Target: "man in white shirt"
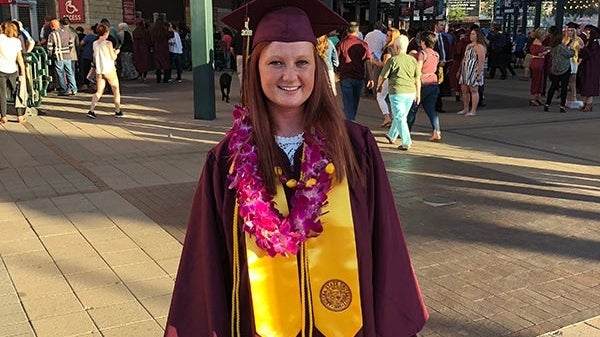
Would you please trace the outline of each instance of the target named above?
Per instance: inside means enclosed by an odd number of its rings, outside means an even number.
[[[166,77],[167,81],[171,81],[171,70],[172,69],[175,68],[177,73],[176,81],[180,83],[182,82],[181,73],[182,75],[182,62],[183,48],[181,39],[178,31],[174,28],[173,24],[169,22],[168,25],[169,32],[173,32],[173,37],[169,41],[169,48],[171,64],[171,69],[168,70],[166,70]]]
[[[378,21],[375,23],[372,31],[366,34],[364,40],[368,45],[371,52],[371,60],[378,61],[378,62],[382,61],[383,48],[386,42],[386,34],[387,28],[382,22]],[[374,64],[370,62],[366,63],[369,80],[370,79],[376,82],[378,78],[382,68],[378,67]]]
[[[387,29],[385,25],[379,21],[374,24],[374,29],[370,32],[365,35],[364,41],[368,44],[373,56],[374,56],[377,61],[381,61],[381,59],[383,52],[383,48],[386,42],[386,31]]]

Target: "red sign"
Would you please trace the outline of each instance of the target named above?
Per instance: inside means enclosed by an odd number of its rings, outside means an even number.
[[[134,24],[135,23],[136,15],[135,4],[135,0],[122,0],[123,12],[123,22],[130,24]]]
[[[0,0],[0,4],[12,4],[13,2],[13,0]]]
[[[60,18],[65,17],[69,18],[71,23],[85,23],[85,19],[84,0],[59,0],[58,2],[59,10],[59,14]]]

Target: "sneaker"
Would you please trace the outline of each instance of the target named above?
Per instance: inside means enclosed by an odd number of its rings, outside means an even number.
[[[177,79],[178,84],[179,83],[182,83],[182,79]]]
[[[122,111],[117,111],[116,113],[115,111],[114,117],[119,118],[123,117],[124,115]]]
[[[77,91],[71,91],[70,94],[71,96],[75,96],[77,93]]]
[[[95,119],[96,117],[96,116],[95,112],[92,111],[88,111],[87,116],[88,117],[92,119]]]

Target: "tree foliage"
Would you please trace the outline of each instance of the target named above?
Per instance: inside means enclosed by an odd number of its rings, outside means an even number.
[[[448,17],[449,21],[454,22],[459,22],[463,20],[467,15],[467,12],[462,8],[452,8],[448,10]]]

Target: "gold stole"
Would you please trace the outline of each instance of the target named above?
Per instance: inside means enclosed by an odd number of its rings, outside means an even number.
[[[312,318],[318,330],[328,337],[341,337],[354,336],[362,326],[362,319],[356,246],[348,184],[346,178],[340,183],[333,182],[332,188],[328,193],[328,203],[321,218],[324,229],[320,236],[308,239],[300,252],[299,259],[295,256],[284,257],[279,255],[273,258],[257,247],[254,239],[246,235],[247,259],[256,331],[262,337],[296,337],[306,326],[308,334],[312,335]],[[283,186],[278,183],[277,194],[273,197],[278,209],[285,217],[289,212]],[[309,318],[308,324],[304,318]]]

